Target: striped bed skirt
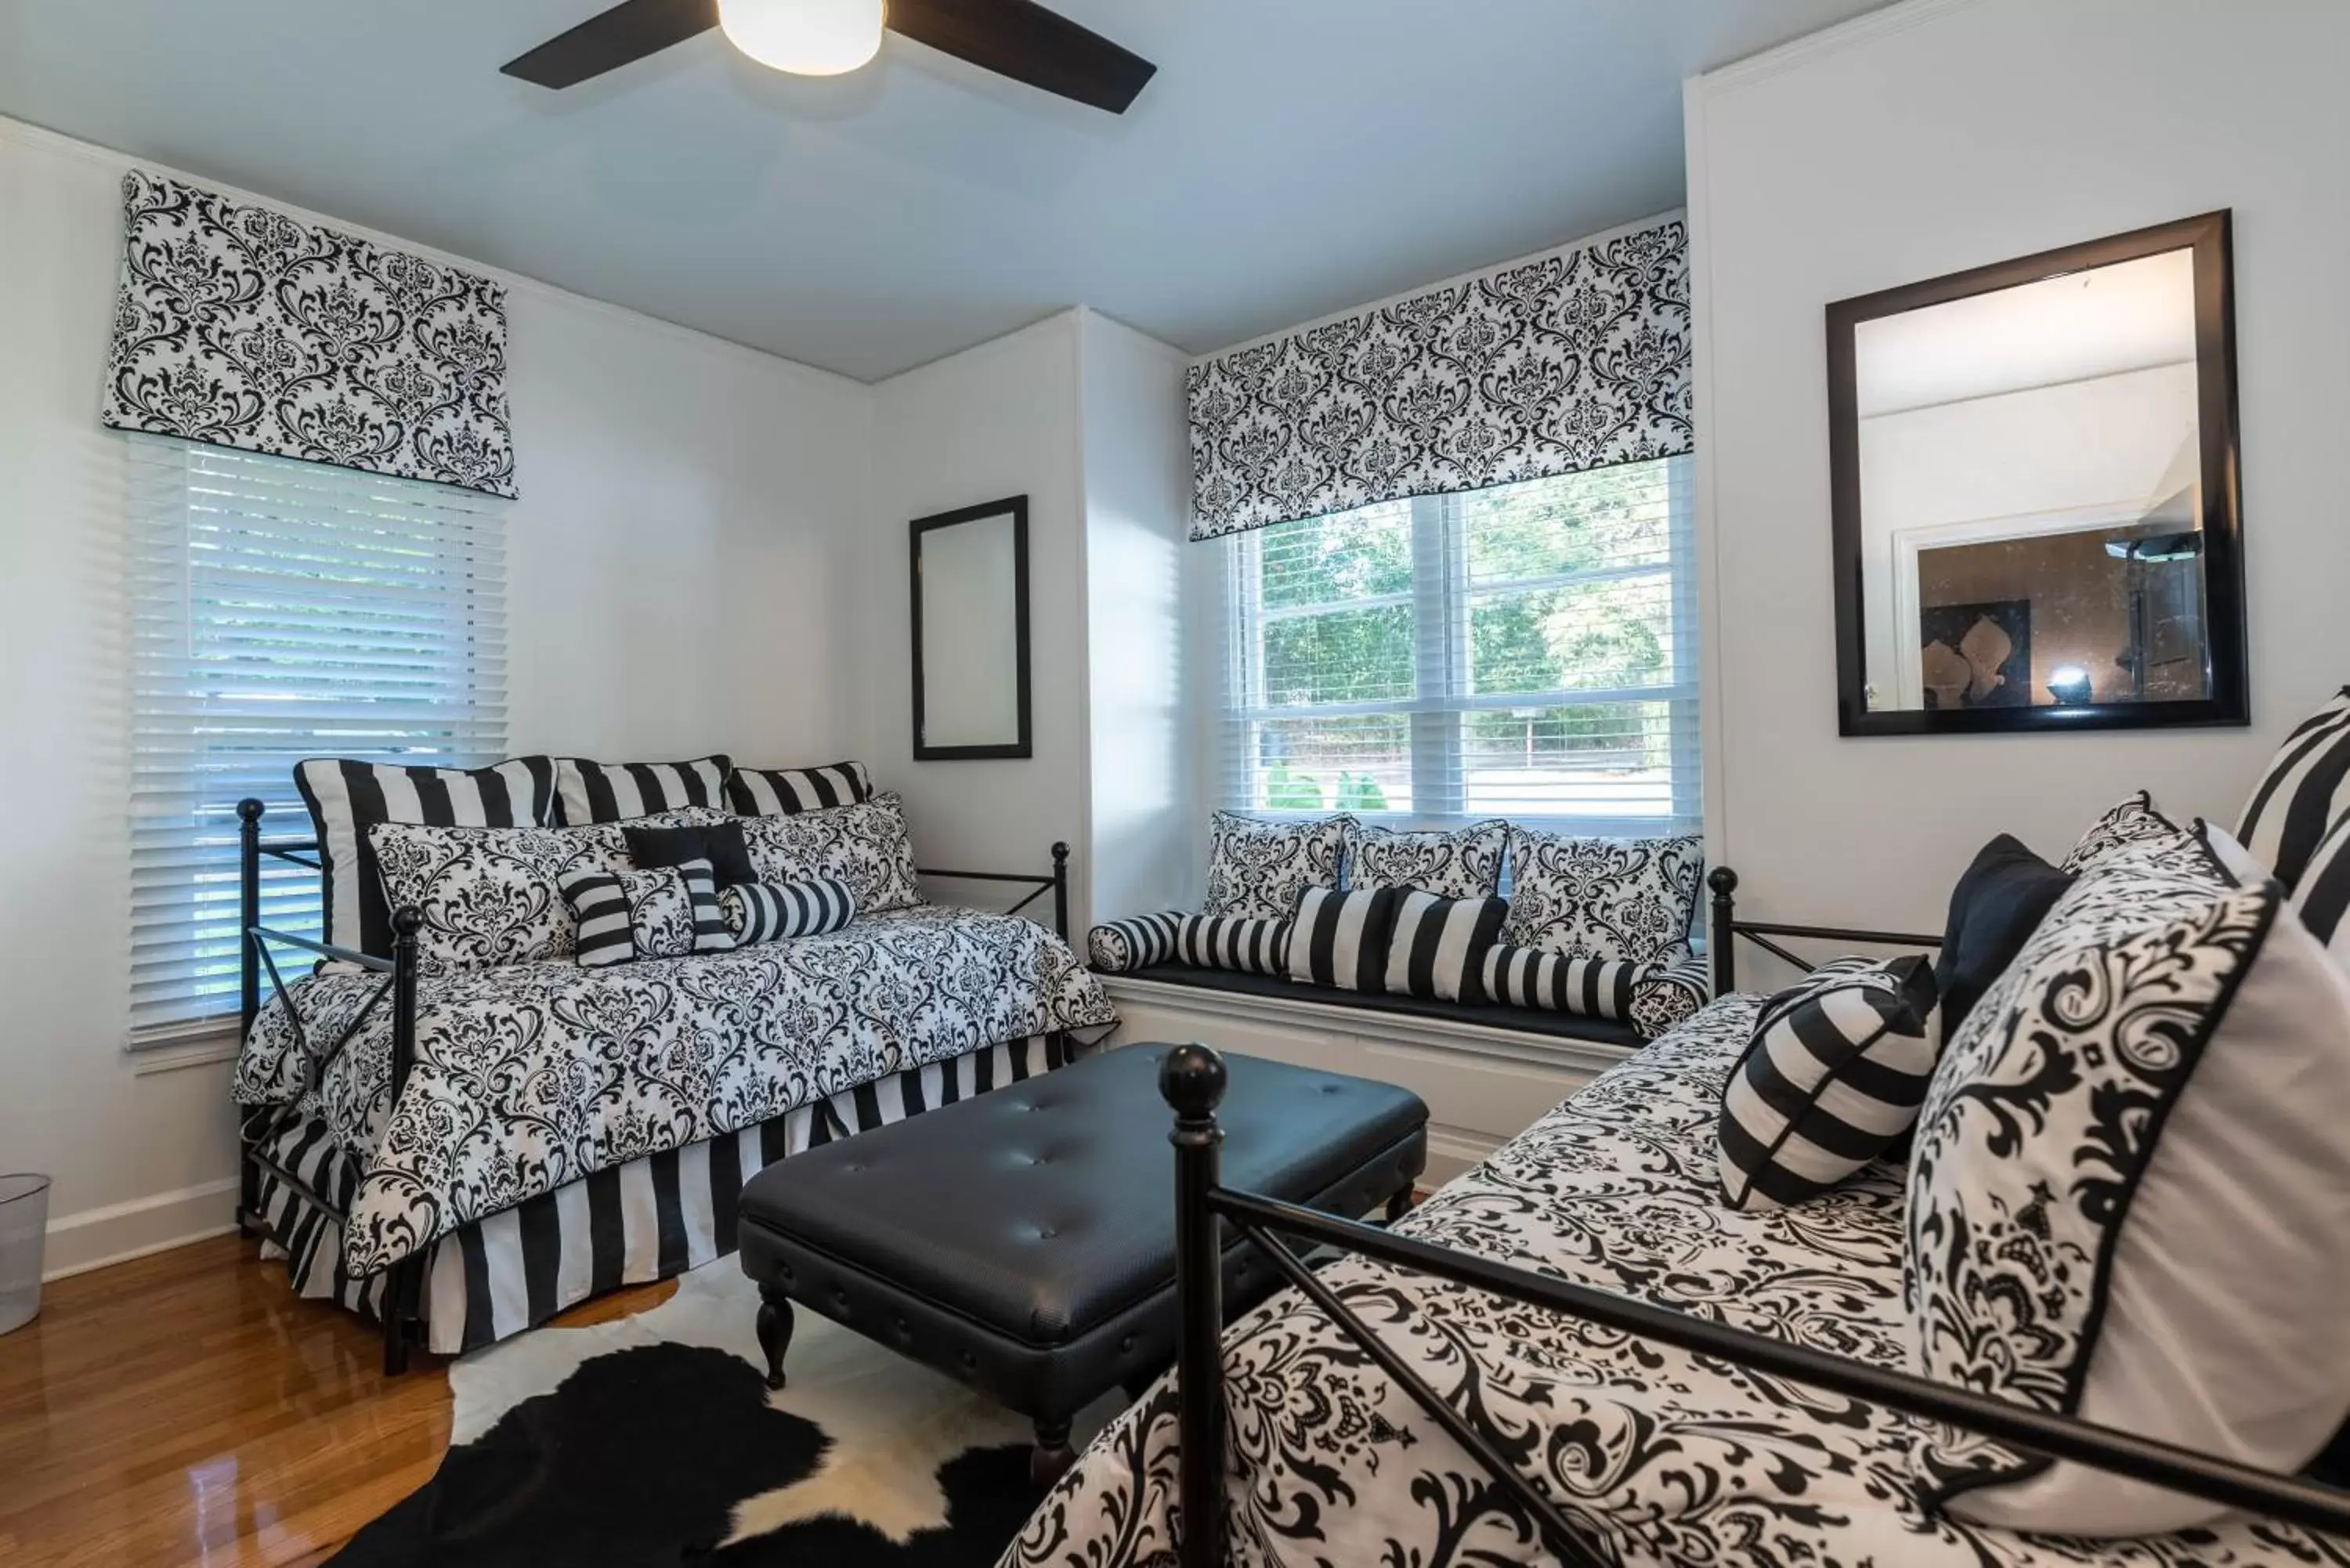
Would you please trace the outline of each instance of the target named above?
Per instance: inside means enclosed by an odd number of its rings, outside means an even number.
[[[425,1349],[447,1356],[470,1352],[534,1327],[573,1305],[615,1288],[671,1277],[736,1251],[739,1192],[755,1173],[790,1156],[1068,1064],[1079,1050],[1069,1037],[1054,1033],[991,1047],[847,1089],[741,1132],[647,1157],[579,1179],[433,1241],[427,1250],[421,1303]],[[272,1233],[262,1255],[286,1257],[297,1296],[333,1302],[379,1321],[386,1274],[356,1280],[343,1269],[339,1226],[265,1170],[260,1176],[256,1206]],[[346,1212],[359,1186],[359,1171],[314,1120],[288,1129],[276,1142],[275,1160]]]

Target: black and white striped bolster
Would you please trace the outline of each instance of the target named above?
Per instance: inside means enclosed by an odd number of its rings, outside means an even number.
[[[1172,911],[1097,925],[1088,934],[1088,952],[1093,969],[1103,973],[1128,973],[1169,961],[1175,954],[1178,928],[1189,916]]]
[[[843,929],[853,921],[857,911],[852,889],[838,880],[826,878],[781,883],[743,884],[724,889],[721,896],[726,919],[739,947],[797,937],[825,934]]]
[[[1708,961],[1686,950],[1676,956],[1641,965],[1632,986],[1632,1002],[1627,1017],[1643,1042],[1656,1040],[1696,1014],[1712,1001],[1711,977]]]
[[[1497,944],[1486,952],[1482,977],[1485,998],[1504,1005],[1617,1020],[1626,1019],[1633,1005],[1635,983],[1640,966],[1629,961],[1565,957],[1538,950]]]
[[[1265,917],[1216,917],[1185,916],[1180,919],[1175,937],[1175,957],[1191,966],[1254,973],[1281,974],[1286,967],[1291,921]]]

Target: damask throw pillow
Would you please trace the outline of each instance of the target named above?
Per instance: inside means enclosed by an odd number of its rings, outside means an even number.
[[[2110,808],[2087,831],[2061,864],[2064,871],[2076,874],[2147,842],[2167,843],[2175,839],[2183,830],[2158,809],[2148,792],[2139,791]]]
[[[812,812],[740,818],[754,870],[762,883],[785,883],[831,879],[847,885],[860,911],[868,915],[912,907],[923,902],[900,796],[884,792],[867,803]]]
[[[1207,889],[1201,914],[1287,919],[1295,911],[1299,898],[1311,887],[1336,888],[1350,817],[1342,815],[1304,822],[1263,822],[1219,810],[1211,818]]]
[[[2267,766],[2238,821],[2234,836],[2274,873],[2288,889],[2296,888],[2321,840],[2350,807],[2350,688],[2345,688],[2291,733]]]
[[[1695,836],[1637,839],[1579,837],[1534,831],[1513,825],[1510,835],[1510,914],[1503,941],[1568,957],[1648,962],[1685,948],[1703,873],[1703,840]]]
[[[2194,833],[2157,828],[2150,807],[2132,813],[2127,841],[2106,841],[1947,1044],[1916,1129],[1906,1210],[1905,1280],[1915,1367],[1930,1377],[2265,1469],[2292,1472],[2319,1452],[2350,1408],[2350,1249],[2337,1244],[2350,1182],[2350,984],[2268,879],[2241,886]],[[1962,1519],[2009,1529],[2095,1535],[2151,1535],[2214,1519],[2222,1507],[1941,1428],[1929,1428],[1914,1457],[1929,1495]]]
[[[737,942],[723,911],[710,863],[699,861],[660,869],[611,871],[582,867],[567,873],[558,880],[562,895],[576,922],[577,962],[584,968],[609,967],[646,959],[675,958],[732,950]]]
[[[1346,837],[1345,884],[1350,889],[1410,887],[1452,900],[1498,897],[1508,843],[1509,825],[1498,818],[1451,831],[1398,831],[1348,820]]]
[[[1724,1199],[1733,1208],[1761,1210],[1809,1201],[1861,1170],[1911,1130],[1935,1065],[1938,1044],[1928,1025],[1938,997],[1930,961],[1913,955],[1886,961],[1859,958],[1833,961],[1772,998],[1760,1012],[1746,1047],[1726,1082],[1719,1129],[1719,1175]]]

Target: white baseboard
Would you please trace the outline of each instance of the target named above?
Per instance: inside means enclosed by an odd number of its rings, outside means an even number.
[[[158,1252],[234,1231],[238,1180],[234,1177],[52,1219],[47,1228],[44,1281],[51,1281]]]

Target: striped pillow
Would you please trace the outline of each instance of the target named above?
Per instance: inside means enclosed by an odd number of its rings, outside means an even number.
[[[1459,1002],[1475,997],[1485,956],[1495,945],[1509,908],[1502,898],[1448,898],[1422,889],[1401,888],[1388,944],[1383,989],[1388,993]]]
[[[1175,953],[1177,929],[1189,917],[1180,912],[1168,912],[1097,925],[1089,931],[1087,948],[1092,968],[1101,973],[1126,973],[1167,961]]]
[[[854,895],[847,885],[833,878],[777,884],[750,883],[726,888],[720,894],[726,922],[739,946],[749,946],[795,937],[826,934],[845,928],[855,919],[857,909]]]
[[[585,867],[564,874],[558,884],[577,923],[577,962],[584,967],[608,967],[645,959],[671,958],[732,950],[737,943],[722,908],[710,862],[696,860],[674,867],[619,872]]]
[[[1179,920],[1173,940],[1174,958],[1195,967],[1276,975],[1285,971],[1291,921],[1261,917],[1215,916],[1182,916]]]
[[[1932,966],[1922,955],[1881,961],[1856,958],[1835,961],[1772,999],[1760,1012],[1752,1038],[1726,1084],[1719,1131],[1719,1173],[1725,1199],[1735,1209],[1765,1210],[1806,1201],[1860,1170],[1910,1131],[1933,1075],[1939,1044],[1927,1027],[1937,999]]]
[[[2350,970],[2350,813],[2345,814],[2315,849],[2293,896],[2293,906],[2306,926],[2343,968]]]
[[[556,764],[551,758],[529,755],[472,770],[324,758],[305,759],[294,770],[295,783],[309,809],[320,848],[325,941],[384,958],[391,955],[390,911],[367,830],[380,824],[456,826],[543,827],[554,821]]]
[[[728,774],[725,787],[728,805],[740,815],[785,815],[869,801],[875,793],[868,770],[861,762],[850,761],[827,766],[795,770],[747,770],[737,767]]]
[[[604,763],[579,758],[555,759],[557,822],[568,826],[622,821],[691,806],[723,807],[731,761],[722,753],[692,761],[660,763]]]
[[[2271,868],[2288,889],[2296,888],[2321,840],[2350,806],[2350,688],[2345,689],[2293,732],[2272,760],[2237,824],[2235,837]]]
[[[1621,1021],[1628,1017],[1633,1008],[1636,981],[1647,966],[1626,960],[1571,959],[1537,949],[1497,944],[1488,950],[1480,967],[1482,995],[1500,1004]]]
[[[1302,982],[1375,993],[1385,988],[1389,946],[1403,890],[1394,888],[1367,889],[1345,894],[1330,887],[1308,887],[1300,897],[1289,940],[1286,966],[1290,977]]]

